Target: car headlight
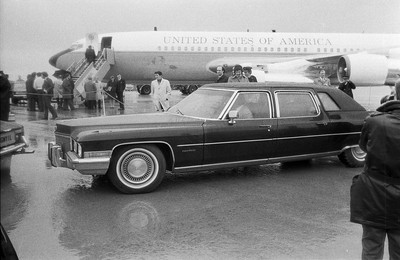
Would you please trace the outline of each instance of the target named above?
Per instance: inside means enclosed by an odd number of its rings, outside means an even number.
[[[79,144],[75,139],[74,141],[71,137],[71,150],[75,152],[78,156],[82,158],[83,156],[83,150],[81,144]]]

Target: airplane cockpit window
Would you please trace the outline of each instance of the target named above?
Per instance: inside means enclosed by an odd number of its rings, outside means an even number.
[[[76,50],[82,48],[83,48],[83,43],[77,42],[76,42],[72,44],[70,48],[74,50]]]

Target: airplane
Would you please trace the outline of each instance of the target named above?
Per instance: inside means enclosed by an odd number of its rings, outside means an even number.
[[[218,32],[154,31],[119,32],[102,34],[90,33],[83,38],[75,42],[68,48],[54,55],[49,59],[49,63],[58,69],[70,72],[75,78],[78,91],[82,94],[84,80],[91,74],[102,80],[119,73],[130,83],[137,84],[139,93],[150,94],[149,83],[153,80],[155,71],[162,71],[165,78],[170,80],[171,84],[182,85],[181,92],[189,94],[203,84],[215,82],[217,66],[223,66],[229,76],[233,66],[237,64],[251,66],[259,82],[264,81],[312,82],[317,77],[320,70],[324,68],[333,85],[343,81],[343,74],[358,86],[393,85],[400,70],[400,34],[300,33],[254,32]],[[98,54],[96,63],[88,64],[84,57],[85,50],[90,44]]]

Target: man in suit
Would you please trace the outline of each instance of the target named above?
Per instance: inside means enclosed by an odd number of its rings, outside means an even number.
[[[126,85],[125,79],[122,78],[121,74],[118,74],[117,77],[117,83],[116,92],[117,98],[120,104],[120,106],[119,110],[124,110],[124,96],[123,96]]]
[[[56,119],[58,116],[56,111],[52,105],[51,104],[51,100],[53,96],[54,92],[54,86],[53,82],[49,77],[48,79],[48,74],[47,72],[43,72],[42,75],[44,80],[43,83],[43,91],[44,95],[43,97],[44,113],[44,117],[43,119],[47,120],[48,118],[48,112],[50,111],[52,115],[52,119]]]
[[[168,110],[169,106],[169,102],[168,100],[171,94],[172,88],[171,90],[170,82],[162,77],[162,72],[157,70],[154,74],[156,79],[151,82],[151,94],[153,97],[153,101],[155,105],[157,111],[164,111]]]
[[[225,74],[225,68],[221,66],[219,66],[218,65],[217,70],[218,80],[217,78],[216,83],[223,83],[228,82],[228,78]]]
[[[94,50],[90,44],[86,50],[85,55],[85,57],[86,59],[89,64],[95,61],[96,55]]]

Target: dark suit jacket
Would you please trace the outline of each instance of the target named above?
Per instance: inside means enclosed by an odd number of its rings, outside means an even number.
[[[228,82],[228,77],[224,74],[216,80],[216,83],[224,83]]]

